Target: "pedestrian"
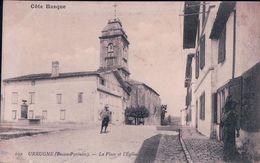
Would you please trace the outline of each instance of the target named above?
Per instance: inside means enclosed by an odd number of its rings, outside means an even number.
[[[107,103],[104,108],[101,112],[100,114],[102,122],[101,124],[101,128],[100,135],[103,131],[103,127],[106,134],[106,130],[108,126],[110,119],[110,111],[108,109],[109,107]]]
[[[233,100],[231,95],[230,94],[227,98],[224,108],[224,113],[222,114],[220,126],[222,127],[223,134],[224,150],[224,160],[227,161],[231,161],[235,159],[236,151],[236,143],[235,139],[236,133],[236,128],[237,130],[237,138],[239,135],[239,130],[237,127],[237,120],[238,116],[236,112],[236,110],[237,102]]]

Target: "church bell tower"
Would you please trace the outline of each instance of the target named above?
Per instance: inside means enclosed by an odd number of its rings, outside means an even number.
[[[111,68],[111,69],[115,68],[118,69],[120,74],[123,78],[123,79],[127,79],[130,74],[128,68],[128,53],[129,41],[127,40],[127,36],[122,27],[121,21],[117,18],[115,17],[114,19],[108,20],[108,22],[104,29],[103,28],[102,33],[100,37],[99,36],[100,42],[100,69],[107,69]]]

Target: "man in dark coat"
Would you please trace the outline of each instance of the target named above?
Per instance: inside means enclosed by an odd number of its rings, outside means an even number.
[[[234,160],[236,152],[236,148],[235,135],[236,134],[237,122],[238,114],[237,116],[236,110],[237,102],[233,100],[231,95],[230,94],[227,98],[224,108],[224,112],[221,118],[221,122],[220,124],[222,128],[223,126],[223,133],[224,151],[224,159],[225,161]],[[239,132],[237,134],[237,136],[239,136]],[[239,130],[238,129],[237,130],[238,132]]]
[[[102,110],[100,114],[102,122],[101,126],[101,130],[100,133],[104,132],[103,131],[104,126],[105,128],[105,133],[108,126],[110,119],[110,111],[108,110],[109,106],[107,105],[106,104],[104,110]]]

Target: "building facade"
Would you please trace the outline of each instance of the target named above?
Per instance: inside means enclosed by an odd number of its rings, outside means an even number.
[[[231,95],[238,103],[236,110],[239,116],[238,125],[240,128],[240,136],[237,140],[238,142],[250,138],[251,143],[256,143],[258,139],[256,135],[259,135],[259,116],[260,118],[259,108],[260,92],[259,94],[260,84],[259,74],[260,68],[260,57],[259,52],[260,32],[258,29],[260,21],[255,19],[260,16],[259,3],[227,2],[201,2],[185,2],[183,49],[193,49],[192,53],[187,55],[185,86],[192,91],[186,94],[193,99],[186,102],[188,116],[192,118],[188,120],[190,125],[195,126],[197,130],[208,137],[215,138],[222,140],[222,129],[219,124],[227,96]],[[255,146],[256,151],[260,152],[260,146]],[[193,55],[192,59],[188,58]]]
[[[108,21],[100,36],[100,67],[95,71],[89,71],[65,73],[59,72],[59,62],[57,61],[52,62],[51,73],[32,74],[6,79],[3,82],[3,101],[1,98],[1,121],[18,122],[22,120],[39,119],[39,118],[44,122],[100,122],[100,113],[106,104],[108,104],[112,116],[112,123],[124,123],[125,118],[124,112],[126,108],[131,105],[131,95],[132,85],[128,83],[130,74],[128,66],[128,50],[129,42],[119,19],[117,18]],[[159,100],[159,94],[156,94],[156,99]]]
[[[130,106],[134,107],[143,106],[149,110],[149,117],[145,119],[145,124],[155,124],[159,125],[160,124],[161,108],[161,99],[159,98],[159,94],[153,89],[144,83],[138,81],[132,80],[130,80],[128,81],[131,86],[132,89],[130,94]]]

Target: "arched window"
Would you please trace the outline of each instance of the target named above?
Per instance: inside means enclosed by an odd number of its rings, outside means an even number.
[[[111,42],[108,46],[108,48],[107,48],[109,53],[112,52],[113,52],[113,44]]]

